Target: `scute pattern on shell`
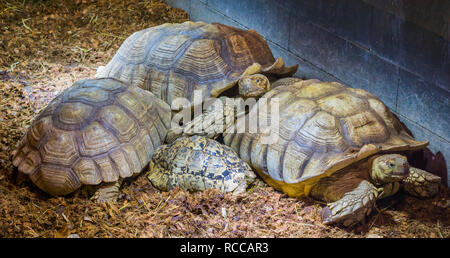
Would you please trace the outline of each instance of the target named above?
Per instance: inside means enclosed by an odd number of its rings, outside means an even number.
[[[96,185],[102,182],[114,182],[121,178],[129,177],[140,172],[149,161],[154,150],[163,142],[170,123],[170,107],[151,93],[111,78],[103,79],[78,81],[55,98],[36,118],[23,138],[13,159],[13,164],[18,167],[19,171],[28,175],[37,186],[46,192],[53,195],[64,195],[72,192],[83,184],[90,185]]]
[[[165,24],[153,27],[136,32],[126,39],[110,62],[96,76],[97,78],[104,77],[115,77],[152,92],[158,97],[170,104],[178,97],[183,97],[192,102],[194,90],[202,90],[204,98],[217,96],[237,81],[246,69],[254,63],[259,63],[264,69],[274,64],[275,60],[269,48],[263,38],[254,30],[247,31],[217,23],[208,24],[203,22],[193,22],[189,21],[178,24]]]
[[[217,189],[223,192],[231,192],[246,181],[245,176],[254,174],[249,165],[241,160],[232,149],[211,139],[200,136],[193,136],[191,137],[183,137],[178,139],[170,145],[162,145],[154,153],[150,166],[149,178],[154,186],[164,191],[179,187],[186,190],[195,191],[200,191],[211,188]]]
[[[316,80],[303,80],[292,77],[280,79],[273,85],[273,89],[264,95],[262,99],[267,98],[268,126],[259,129],[259,133],[233,133],[225,135],[224,142],[238,153],[241,158],[248,163],[271,185],[292,195],[302,195],[305,185],[314,184],[317,180],[351,164],[378,152],[387,152],[418,149],[425,147],[428,143],[414,140],[406,131],[400,122],[379,99],[364,90],[350,88],[336,82],[323,82]],[[278,98],[279,104],[279,136],[276,142],[272,144],[266,144],[260,140],[275,132],[270,126],[271,114],[271,101]],[[236,126],[240,132],[245,124],[239,122]],[[253,109],[261,107],[260,101]]]

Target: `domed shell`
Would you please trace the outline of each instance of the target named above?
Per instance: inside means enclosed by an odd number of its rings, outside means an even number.
[[[95,185],[105,182],[114,182],[121,178],[127,178],[140,172],[148,163],[154,151],[164,140],[170,121],[170,109],[168,105],[150,93],[136,87],[132,87],[115,79],[80,80],[64,91],[49,104],[34,121],[23,138],[13,159],[13,164],[18,167],[19,171],[28,175],[35,184],[44,191],[52,195],[63,195],[71,193],[82,185]]]
[[[224,91],[232,87],[243,74],[249,74],[263,71],[268,73],[281,74],[286,73],[291,74],[295,73],[297,66],[285,68],[282,59],[276,61],[263,38],[254,30],[247,31],[217,23],[208,24],[203,22],[194,22],[188,21],[180,24],[172,24],[168,23],[136,32],[126,39],[110,62],[96,73],[96,77],[115,77],[152,92],[158,97],[170,104],[175,99],[180,97],[188,99],[192,104],[195,89],[201,91],[203,98],[216,97]]]
[[[149,178],[153,185],[159,189],[164,191],[179,187],[186,190],[195,191],[200,191],[211,188],[217,189],[223,192],[231,192],[243,185],[246,186],[246,176],[253,179],[255,176],[249,165],[241,160],[232,149],[211,139],[200,136],[193,136],[191,137],[183,137],[178,139],[170,145],[161,145],[155,152],[150,165]]]
[[[265,94],[250,112],[254,112],[259,109],[266,111],[268,115],[267,120],[274,123],[259,127],[257,133],[235,133],[227,134],[224,138],[224,142],[235,150],[242,159],[247,162],[270,184],[276,188],[293,196],[306,196],[311,186],[321,178],[376,153],[419,149],[424,147],[429,143],[414,140],[407,132],[401,123],[377,97],[372,94],[361,89],[351,88],[336,82],[323,82],[316,80],[303,80],[292,77],[278,80],[273,86],[272,90]],[[272,111],[273,100],[279,100],[278,124]],[[237,132],[242,131],[245,125],[242,121],[237,123]],[[267,106],[263,105],[263,100],[267,100]]]

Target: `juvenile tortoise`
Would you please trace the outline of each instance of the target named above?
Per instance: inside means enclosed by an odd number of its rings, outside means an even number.
[[[214,188],[224,192],[230,192],[237,194],[245,191],[248,184],[252,183],[256,176],[248,164],[241,160],[231,148],[214,140],[200,136],[194,136],[179,138],[171,144],[161,146],[156,150],[150,163],[148,178],[156,188],[165,191],[170,190],[176,187],[191,191],[202,191],[210,188]]]
[[[138,174],[148,163],[155,149],[163,142],[170,124],[171,113],[170,108],[167,104],[150,93],[112,78],[83,80],[78,81],[55,98],[35,119],[20,143],[18,149],[13,158],[13,164],[18,167],[19,172],[27,175],[42,190],[52,195],[66,195],[85,185],[94,185],[99,187],[93,198],[100,202],[113,201],[117,196],[121,180]]]
[[[254,30],[245,30],[217,23],[192,22],[188,21],[180,24],[168,23],[139,31],[134,33],[126,39],[110,62],[104,67],[99,67],[96,77],[114,77],[150,91],[170,105],[175,113],[179,114],[173,119],[175,123],[168,136],[168,142],[173,141],[178,133],[176,125],[182,121],[184,116],[191,116],[191,113],[187,114],[177,113],[182,107],[190,107],[201,104],[208,98],[215,98],[222,94],[246,97],[259,97],[269,90],[269,79],[290,76],[296,72],[298,66],[285,67],[283,59],[279,58],[275,60],[265,40]],[[195,90],[202,94],[196,98]],[[190,101],[173,102],[177,99]]]
[[[266,112],[268,121],[275,120],[275,114],[271,114],[271,101],[277,99],[279,103],[279,128],[277,133],[273,123],[260,127],[256,133],[229,133],[224,136],[224,142],[237,152],[242,159],[250,164],[266,183],[293,197],[311,196],[329,203],[322,210],[323,223],[338,223],[347,226],[360,222],[370,213],[375,204],[376,200],[395,194],[403,184],[406,191],[413,195],[421,197],[430,197],[438,192],[440,178],[428,172],[409,166],[407,159],[404,155],[409,151],[421,149],[427,146],[428,142],[414,140],[406,131],[402,124],[376,96],[364,90],[348,87],[336,82],[322,82],[318,80],[303,80],[296,78],[285,78],[276,82],[272,90],[263,96],[252,110],[263,108]],[[278,138],[270,145],[262,140],[271,135]],[[240,131],[245,125],[245,120],[240,120],[235,127]],[[260,101],[267,99],[267,105]]]

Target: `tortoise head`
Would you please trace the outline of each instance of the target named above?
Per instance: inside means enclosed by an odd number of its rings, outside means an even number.
[[[388,183],[397,182],[402,180],[406,178],[409,174],[409,165],[406,157],[398,154],[385,154],[387,155],[382,155],[375,158],[372,163],[372,167],[370,175],[373,180],[376,184],[381,185]]]
[[[252,97],[256,98],[260,97],[270,90],[270,82],[268,78],[264,75],[260,74],[255,74],[251,75],[244,76],[238,81],[239,87],[239,95],[245,98],[249,98]]]

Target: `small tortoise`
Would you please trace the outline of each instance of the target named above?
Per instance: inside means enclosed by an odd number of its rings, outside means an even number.
[[[297,65],[285,68],[283,59],[279,58],[275,60],[264,39],[255,30],[243,30],[217,23],[208,24],[203,22],[194,22],[188,21],[180,24],[167,23],[136,32],[126,39],[110,62],[104,67],[99,67],[96,77],[114,77],[150,91],[170,105],[175,113],[179,113],[174,118],[175,123],[183,120],[183,114],[178,112],[183,106],[188,107],[201,104],[208,98],[215,98],[222,94],[246,97],[260,97],[269,90],[268,78],[289,77],[297,71]],[[169,131],[168,142],[174,141],[178,128],[174,127]],[[177,99],[184,99],[190,102],[173,102]],[[201,92],[201,96],[196,98],[195,91]]]
[[[267,98],[269,104],[256,105],[252,110],[265,107],[268,121],[275,118],[271,111],[271,101],[277,99],[279,103],[279,124],[271,125],[259,128],[259,132],[251,133],[232,133],[224,135],[224,142],[238,153],[241,158],[252,166],[255,170],[269,185],[294,197],[311,196],[329,203],[322,211],[323,223],[337,223],[348,226],[363,220],[371,211],[375,204],[376,200],[395,194],[402,184],[408,193],[421,197],[431,197],[439,191],[440,178],[428,172],[409,166],[407,159],[402,154],[425,147],[429,142],[415,141],[407,132],[401,123],[377,97],[361,89],[350,88],[336,82],[323,82],[316,80],[303,80],[296,78],[284,78],[275,83],[272,90],[265,94],[258,103]],[[275,143],[268,144],[262,140],[276,129],[276,125],[279,127]],[[235,125],[238,131],[245,126],[245,119]]]
[[[121,179],[130,177],[140,173],[150,160],[155,149],[163,142],[170,124],[171,112],[169,106],[151,93],[111,78],[91,80],[78,81],[55,98],[40,114],[34,121],[23,138],[13,159],[13,164],[18,167],[19,172],[26,174],[40,189],[52,195],[65,195],[74,191],[83,185],[95,185],[100,187],[94,196],[98,202],[113,201],[117,196]]]
[[[191,191],[202,191],[206,189],[213,188],[217,189],[223,192],[231,192],[234,194],[244,192],[247,187],[256,177],[249,165],[240,159],[232,149],[214,140],[199,136],[177,138],[172,144],[160,146],[154,153],[150,166],[148,177],[154,186],[159,189],[165,191],[170,190],[176,187]]]

